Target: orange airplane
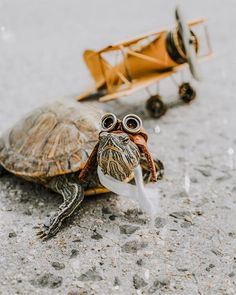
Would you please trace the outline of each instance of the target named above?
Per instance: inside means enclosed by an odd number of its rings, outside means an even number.
[[[149,33],[133,39],[108,46],[97,51],[87,50],[84,53],[84,60],[95,82],[95,86],[80,95],[77,99],[82,100],[93,97],[99,97],[99,101],[104,102],[126,96],[142,88],[147,88],[152,84],[157,83],[161,80],[170,76],[189,67],[192,77],[196,80],[202,79],[198,67],[198,61],[202,61],[208,59],[212,56],[212,51],[206,23],[206,19],[199,19],[187,23],[180,8],[178,6],[175,12],[177,25],[174,29],[168,30],[164,29],[157,32]],[[167,105],[162,101],[162,97],[158,93],[150,96],[146,103],[147,109],[152,117],[158,118],[164,114],[167,109]],[[189,82],[185,82],[179,85],[179,98],[187,104],[195,98],[196,92]],[[201,53],[200,43],[200,39],[192,29],[194,27],[201,27],[204,35],[205,47],[205,52]]]

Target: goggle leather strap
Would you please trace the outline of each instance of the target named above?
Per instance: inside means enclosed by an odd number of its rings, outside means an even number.
[[[91,173],[91,169],[94,169],[97,165],[97,154],[99,145],[99,141],[95,146],[86,163],[84,167],[81,171],[79,175],[79,180],[83,182],[87,182],[86,181],[88,177]]]
[[[152,182],[156,182],[157,180],[157,173],[154,161],[149,150],[147,146],[147,144],[143,136],[139,135],[134,135],[133,138],[134,143],[139,147],[140,151],[140,152],[144,154],[147,160],[149,168],[150,168],[151,173],[152,177],[151,180]]]

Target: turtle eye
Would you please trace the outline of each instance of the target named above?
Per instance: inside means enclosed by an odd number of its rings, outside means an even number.
[[[115,115],[112,113],[108,113],[104,115],[101,120],[101,127],[102,131],[110,131],[114,129],[117,123],[117,119]]]
[[[122,125],[125,131],[129,132],[130,133],[135,133],[139,132],[142,126],[142,121],[137,115],[133,114],[128,114],[123,118]]]

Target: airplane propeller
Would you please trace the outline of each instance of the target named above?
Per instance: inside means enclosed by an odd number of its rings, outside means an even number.
[[[190,71],[194,79],[200,81],[201,79],[201,74],[199,68],[197,57],[196,49],[193,41],[193,37],[191,33],[190,29],[186,21],[181,9],[177,6],[175,13],[177,22],[179,27],[179,32],[181,36],[187,59],[189,65]]]

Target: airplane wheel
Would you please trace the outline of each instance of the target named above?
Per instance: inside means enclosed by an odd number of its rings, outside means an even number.
[[[184,101],[185,103],[189,103],[190,102],[194,99],[195,99],[196,95],[196,91],[195,90],[190,84],[191,83],[186,82],[179,86],[179,95],[180,99]]]
[[[155,118],[159,118],[166,113],[167,109],[166,105],[163,102],[160,95],[154,95],[149,98],[146,103],[146,107],[151,117]]]

